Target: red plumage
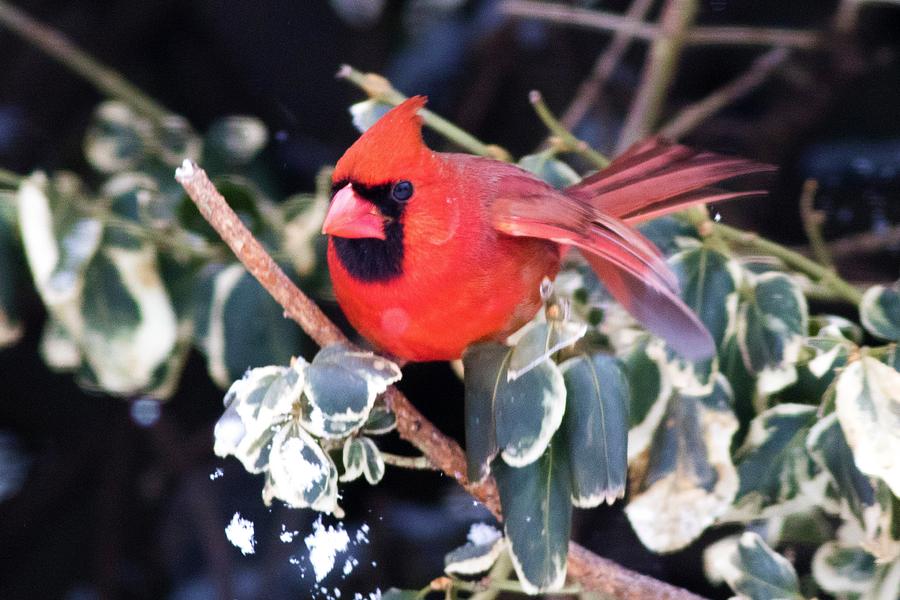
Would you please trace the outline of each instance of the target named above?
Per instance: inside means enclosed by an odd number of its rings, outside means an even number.
[[[630,225],[695,203],[729,199],[747,193],[725,192],[707,187],[731,177],[768,170],[769,166],[668,144],[654,138],[635,145],[605,169],[560,192],[515,165],[476,156],[433,152],[423,144],[419,111],[426,103],[423,97],[411,98],[389,112],[359,138],[337,163],[333,177],[337,189],[322,231],[330,234],[328,260],[337,299],[350,322],[377,347],[401,358],[419,361],[457,359],[469,344],[482,340],[504,338],[530,320],[541,306],[540,282],[556,275],[566,246],[577,246],[613,296],[652,332],[664,338],[678,352],[691,360],[711,356],[715,348],[707,330],[678,296],[677,281],[657,249]]]

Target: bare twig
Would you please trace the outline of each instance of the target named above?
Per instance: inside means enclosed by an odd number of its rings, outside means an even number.
[[[380,455],[385,463],[397,467],[418,470],[438,470],[436,466],[431,463],[427,456],[404,456],[386,452],[380,450]]]
[[[320,346],[347,339],[305,294],[291,282],[242,223],[210,181],[204,170],[186,160],[185,165],[176,171],[176,178],[197,206],[203,216],[219,234],[249,271],[285,309],[286,315],[295,320]],[[386,401],[396,417],[398,433],[422,452],[436,467],[454,479],[496,516],[502,518],[498,493],[492,477],[478,484],[467,480],[465,453],[456,442],[442,433],[419,412],[399,390],[392,386],[386,393]],[[603,558],[572,542],[570,546],[568,565],[570,574],[582,587],[624,599],[660,598],[676,600],[686,600],[699,598],[687,591],[632,571]]]
[[[610,163],[609,159],[589,146],[585,141],[579,139],[564,127],[546,105],[540,92],[534,89],[529,95],[529,100],[541,120],[551,133],[558,140],[557,145],[559,151],[576,153],[584,157],[599,169],[605,168]]]
[[[612,75],[634,38],[631,32],[623,30],[617,30],[611,41],[595,63],[589,76],[579,87],[574,98],[560,120],[564,127],[569,130],[574,129],[597,101],[606,83]],[[637,22],[642,22],[649,10],[654,5],[654,0],[634,0],[626,13],[625,17]]]
[[[746,71],[732,81],[711,93],[706,97],[684,108],[667,124],[660,129],[660,134],[664,137],[674,140],[679,139],[691,131],[704,121],[738,99],[747,94],[763,83],[789,56],[789,51],[784,48],[775,48],[759,57]]]
[[[663,36],[656,40],[651,48],[642,73],[641,83],[630,107],[629,112],[618,141],[617,151],[621,152],[638,140],[646,136],[652,132],[662,112],[669,88],[674,78],[687,31],[693,23],[698,9],[698,0],[666,0],[661,19]]]
[[[539,2],[532,0],[505,0],[500,6],[501,12],[513,16],[544,20],[560,24],[620,32],[645,41],[656,41],[667,36],[665,24],[660,27],[621,15],[600,10],[579,8],[559,4]],[[759,27],[712,26],[695,28],[685,35],[684,43],[691,45],[747,45],[780,46],[808,49],[816,48],[823,43],[823,36],[817,31]]]
[[[865,232],[831,240],[828,245],[831,256],[836,259],[857,256],[861,254],[870,254],[890,249],[900,248],[900,225],[895,225],[878,232]]]
[[[140,113],[159,123],[173,113],[145,94],[115,71],[97,61],[79,48],[59,32],[36,21],[23,11],[4,1],[0,0],[0,24],[40,49],[92,84],[103,94],[121,100]]]
[[[814,201],[818,186],[817,180],[809,179],[804,182],[799,204],[801,219],[814,257],[820,263],[831,270],[835,268],[821,229],[825,219],[825,213],[814,208]]]

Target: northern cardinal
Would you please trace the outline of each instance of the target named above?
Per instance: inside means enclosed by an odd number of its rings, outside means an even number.
[[[333,175],[333,198],[321,231],[329,235],[328,262],[338,303],[353,326],[380,349],[400,358],[414,361],[455,360],[473,341],[502,340],[533,318],[541,306],[540,282],[557,274],[563,253],[570,246],[577,246],[608,290],[639,322],[688,360],[704,359],[715,354],[714,342],[703,324],[678,296],[678,282],[657,248],[631,225],[700,202],[711,202],[754,193],[720,191],[707,186],[736,176],[770,169],[766,165],[669,144],[656,139],[637,143],[603,170],[560,192],[516,165],[472,155],[434,152],[425,145],[421,135],[422,119],[417,113],[427,101],[418,95],[393,108],[364,133],[337,162]]]

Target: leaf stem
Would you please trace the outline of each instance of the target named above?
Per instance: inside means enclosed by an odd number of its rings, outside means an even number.
[[[4,1],[0,0],[0,23],[18,36],[41,50],[96,87],[101,93],[124,102],[140,113],[159,123],[172,113],[128,81],[114,70],[101,63],[82,50],[58,31],[37,21],[20,9]]]
[[[412,457],[399,455],[380,451],[380,453],[384,462],[393,466],[415,470],[440,470],[430,460],[426,455]]]
[[[564,127],[547,106],[543,99],[542,94],[536,90],[532,90],[529,95],[529,100],[538,116],[547,128],[555,136],[559,151],[576,153],[588,160],[599,169],[605,168],[610,163],[609,159],[589,146],[585,141],[579,139]]]
[[[714,223],[714,232],[728,242],[754,249],[777,258],[790,267],[809,276],[819,283],[830,289],[841,299],[855,305],[859,304],[862,298],[862,291],[843,279],[832,270],[799,253],[789,249],[782,245],[762,237],[753,232],[747,232],[719,223]]]
[[[423,109],[419,112],[427,125],[458,146],[472,153],[505,161],[510,161],[510,154],[504,149],[498,146],[487,144],[435,113],[427,109]],[[349,65],[344,64],[336,74],[337,78],[349,81],[367,93],[371,99],[395,106],[403,102],[407,97],[393,87],[389,80],[378,74],[361,72]]]
[[[807,179],[804,183],[799,203],[801,219],[813,254],[817,261],[829,269],[834,270],[834,265],[826,243],[823,236],[821,228],[825,218],[824,212],[814,209],[814,201],[818,186],[818,182],[813,179]]]

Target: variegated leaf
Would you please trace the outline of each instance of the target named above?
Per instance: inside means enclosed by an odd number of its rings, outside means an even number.
[[[521,331],[512,351],[507,370],[507,378],[512,381],[523,375],[561,350],[572,345],[585,335],[587,328],[587,324],[564,320],[549,320],[545,322],[532,322]]]
[[[742,535],[732,557],[734,571],[726,573],[726,580],[730,587],[742,598],[753,600],[803,600],[804,596],[800,592],[799,582],[793,565],[785,558],[771,549],[758,534],[747,532]]]
[[[445,555],[444,562],[444,569],[446,573],[455,576],[469,576],[481,574],[489,570],[506,547],[506,541],[499,530],[489,525],[482,523],[475,523],[471,527],[467,537],[467,543]]]
[[[267,505],[276,498],[295,508],[311,508],[322,512],[340,514],[340,510],[337,504],[337,487],[338,475],[336,467],[329,457],[318,444],[298,423],[291,422],[279,428],[272,439],[266,485],[263,491],[263,498]]]
[[[900,341],[900,283],[890,287],[879,285],[874,286],[866,290],[859,305],[861,322],[871,334],[883,339],[894,341]]]

